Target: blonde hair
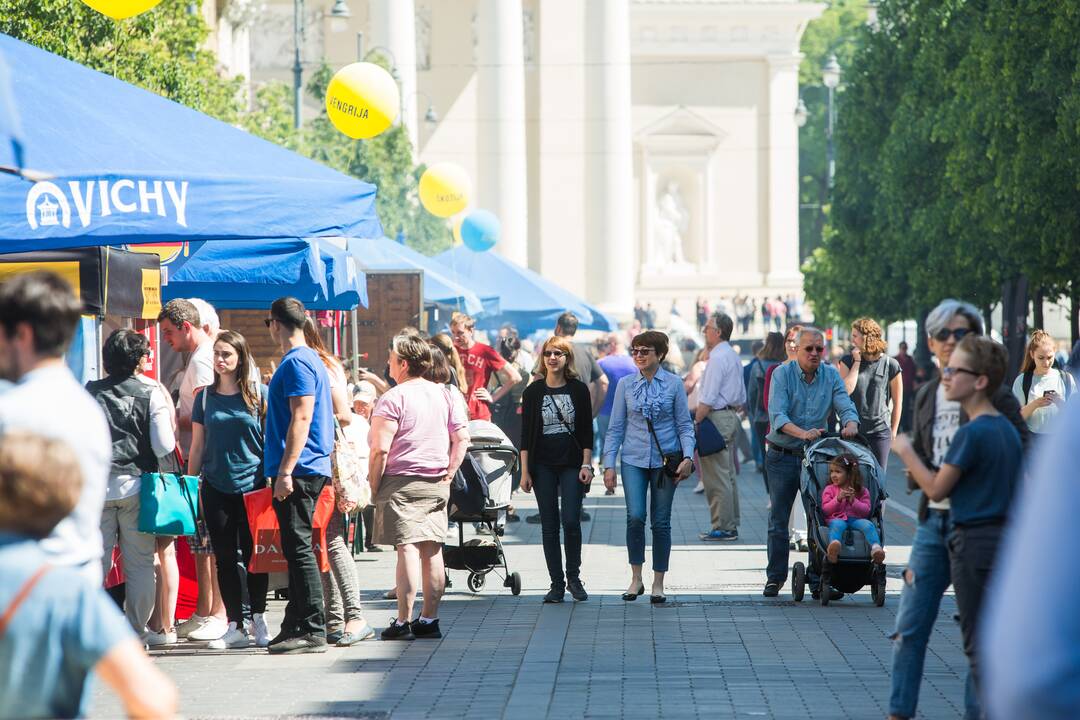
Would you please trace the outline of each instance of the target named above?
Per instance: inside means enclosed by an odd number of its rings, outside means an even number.
[[[1021,374],[1034,371],[1035,365],[1033,354],[1038,347],[1044,344],[1049,344],[1052,349],[1056,349],[1057,345],[1053,337],[1048,333],[1040,329],[1036,329],[1032,334],[1026,349],[1021,369]]]
[[[557,350],[563,352],[566,358],[566,362],[563,370],[564,376],[567,380],[578,379],[578,375],[574,363],[574,350],[572,344],[567,337],[553,336],[546,341],[542,347],[538,361],[536,373],[537,378],[546,380],[548,375],[548,367],[544,361],[543,352],[549,349]]]
[[[962,339],[956,349],[965,353],[971,361],[971,371],[987,377],[986,397],[991,397],[998,389],[1004,380],[1008,362],[1008,354],[1004,346],[985,336],[969,334]]]
[[[450,324],[451,325],[461,324],[468,329],[474,328],[476,323],[475,319],[465,313],[459,312],[454,312],[451,317]]]
[[[58,523],[74,509],[82,492],[83,476],[75,452],[64,442],[22,431],[9,431],[0,437],[0,498],[0,530],[41,539],[49,535]]]
[[[887,344],[883,337],[883,331],[880,325],[870,317],[862,317],[852,323],[852,329],[860,332],[864,338],[864,347],[862,354],[868,360],[876,360],[887,351]]]

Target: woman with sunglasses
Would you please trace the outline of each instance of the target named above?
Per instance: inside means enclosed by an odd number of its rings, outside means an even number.
[[[920,501],[917,526],[907,567],[893,636],[892,685],[889,707],[890,719],[915,718],[919,690],[929,637],[938,614],[941,598],[951,582],[947,538],[951,529],[950,504],[948,499],[937,502],[929,501],[924,494]],[[968,420],[957,401],[948,400],[939,375],[920,388],[915,400],[912,443],[920,460],[934,471],[941,467],[956,431]],[[929,346],[940,368],[945,368],[961,339],[969,334],[982,335],[983,327],[980,312],[971,304],[948,298],[930,312],[926,321]],[[1003,385],[990,399],[996,410],[1010,420],[1019,433],[1026,450],[1030,433],[1020,411],[1019,403],[1008,387]],[[969,709],[975,701],[973,694],[969,698]],[[916,489],[909,478],[909,488]]]
[[[537,380],[525,389],[522,398],[521,464],[522,468],[521,489],[527,493],[535,488],[542,529],[543,546],[551,584],[543,603],[561,603],[567,588],[575,601],[586,601],[588,596],[580,580],[581,546],[581,511],[585,490],[593,478],[591,461],[593,440],[591,394],[588,386],[579,379],[574,364],[573,346],[566,337],[554,336],[543,344]],[[560,517],[566,554],[566,570],[564,575],[559,536]]]
[[[694,424],[687,405],[687,397],[681,378],[660,368],[668,352],[668,337],[659,331],[646,331],[633,338],[630,353],[638,370],[637,374],[624,377],[616,387],[610,423],[604,445],[604,485],[613,490],[616,485],[615,461],[622,450],[621,468],[627,509],[627,546],[632,578],[627,591],[622,595],[623,601],[632,601],[645,592],[642,576],[645,554],[646,501],[649,500],[653,546],[653,576],[650,600],[654,603],[665,603],[664,580],[669,564],[671,545],[670,514],[676,486],[690,475],[695,444]]]
[[[891,444],[898,431],[903,403],[903,382],[899,363],[887,354],[887,347],[881,326],[871,318],[866,317],[856,320],[851,327],[852,351],[840,359],[837,368],[860,417],[859,433],[866,439],[882,470],[886,470]]]

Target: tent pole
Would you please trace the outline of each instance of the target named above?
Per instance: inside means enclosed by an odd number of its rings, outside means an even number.
[[[353,375],[354,382],[358,382],[360,377],[359,372],[359,364],[358,319],[358,307],[353,309],[352,314],[351,340],[353,360]]]

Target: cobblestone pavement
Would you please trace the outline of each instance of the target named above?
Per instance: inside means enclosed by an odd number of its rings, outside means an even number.
[[[894,457],[885,525],[890,567],[886,606],[874,608],[868,590],[821,608],[816,602],[794,603],[786,587],[777,599],[763,598],[767,502],[760,474],[748,463],[739,476],[742,517],[738,543],[706,544],[697,539],[709,522],[704,496],[692,493],[692,481],[679,488],[672,518],[674,547],[667,586],[669,603],[652,607],[645,597],[629,604],[619,598],[630,580],[624,545],[625,507],[621,494],[606,498],[598,481],[585,503],[593,519],[584,525],[583,579],[592,597],[585,603],[540,604],[548,584],[537,524],[509,524],[505,540],[511,568],[522,574],[524,590],[514,598],[493,574],[483,591],[475,595],[466,590],[465,573],[452,573],[454,585],[442,606],[443,640],[406,643],[371,641],[319,655],[272,657],[261,650],[216,652],[185,646],[156,656],[157,665],[177,682],[187,717],[260,717],[305,715],[380,718],[700,718],[884,718],[889,694],[890,634],[899,597],[900,577],[914,530],[914,498],[906,495]],[[920,718],[960,717],[965,667],[951,592],[944,602],[930,644],[920,702]],[[393,581],[394,553],[364,553],[357,562],[367,617],[380,630],[395,611],[380,595]],[[114,717],[121,714],[113,696],[98,688],[93,716]],[[523,517],[535,510],[533,497],[519,494],[515,499]],[[275,600],[270,606],[271,632],[276,632],[284,603]]]

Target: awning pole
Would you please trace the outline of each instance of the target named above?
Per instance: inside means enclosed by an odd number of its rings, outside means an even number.
[[[352,330],[351,334],[353,361],[353,382],[359,382],[359,359],[358,322],[358,307],[353,309],[352,314]]]

